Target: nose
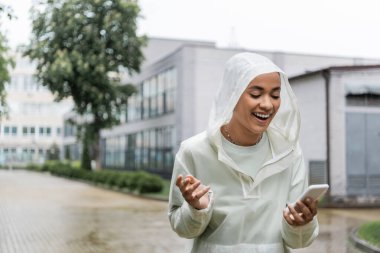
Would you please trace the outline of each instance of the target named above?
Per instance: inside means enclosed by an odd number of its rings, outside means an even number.
[[[260,104],[260,108],[266,111],[268,111],[272,110],[273,106],[271,99],[269,96],[263,96],[261,101]]]

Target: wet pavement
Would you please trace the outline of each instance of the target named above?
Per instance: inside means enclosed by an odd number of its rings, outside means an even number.
[[[116,192],[101,189],[82,183],[33,172],[0,170],[0,253],[39,253],[43,252],[56,253],[175,253],[184,252],[189,242],[176,236],[171,230],[166,213],[167,203],[159,201],[142,199]],[[363,222],[374,220],[380,220],[380,209],[362,209],[358,210],[326,209],[319,211],[320,235],[310,248],[299,250],[294,250],[293,253],[357,253],[348,242],[349,233]]]

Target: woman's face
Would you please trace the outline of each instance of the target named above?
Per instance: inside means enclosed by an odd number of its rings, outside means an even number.
[[[239,125],[252,134],[261,134],[266,130],[279,109],[281,102],[280,94],[281,82],[279,73],[275,72],[260,75],[253,79],[241,96],[234,110],[232,118]]]

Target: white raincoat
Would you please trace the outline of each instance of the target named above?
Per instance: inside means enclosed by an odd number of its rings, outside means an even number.
[[[176,156],[169,200],[169,217],[172,228],[179,236],[194,239],[191,252],[204,253],[210,252],[221,253],[251,253],[255,252],[266,253],[278,253],[287,252],[287,247],[294,248],[299,248],[308,246],[318,234],[318,223],[316,217],[308,224],[298,227],[289,225],[283,217],[283,210],[287,203],[294,203],[308,185],[307,174],[304,164],[303,156],[298,141],[300,126],[300,118],[295,96],[292,91],[285,73],[265,57],[251,53],[240,53],[231,58],[226,65],[223,82],[218,92],[211,111],[208,130],[195,136],[183,141]],[[232,160],[227,154],[222,145],[222,135],[219,128],[230,120],[233,110],[242,94],[250,82],[258,75],[271,72],[279,72],[281,77],[281,105],[277,113],[267,130],[267,134],[273,158],[263,164],[254,178],[244,173],[239,167],[239,163]],[[196,210],[185,201],[179,189],[175,184],[177,176],[181,174],[185,176],[190,174],[202,181],[203,185],[211,185],[210,204],[206,209]]]

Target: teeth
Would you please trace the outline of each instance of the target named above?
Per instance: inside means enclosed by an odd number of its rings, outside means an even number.
[[[261,118],[269,118],[270,116],[270,114],[264,114],[256,113],[252,113],[255,115]]]

